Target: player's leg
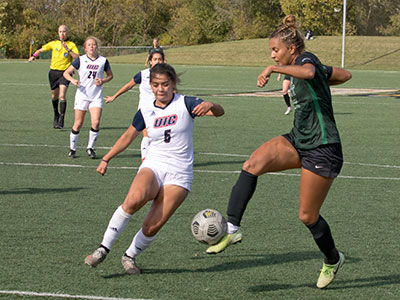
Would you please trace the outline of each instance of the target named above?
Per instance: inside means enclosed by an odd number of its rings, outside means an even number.
[[[141,143],[141,156],[142,162],[145,159],[149,145],[150,145],[150,139],[149,137],[146,129],[142,130],[143,136]]]
[[[283,97],[287,107],[287,110],[285,111],[285,115],[288,115],[291,111],[290,98],[288,93],[290,85],[290,81],[285,79],[284,78],[282,85],[282,89]]]
[[[166,185],[161,187],[159,193],[153,202],[149,211],[144,220],[142,227],[135,236],[131,244],[122,258],[122,265],[128,274],[135,274],[140,273],[140,269],[136,266],[136,257],[151,245],[155,239],[157,233],[173,214],[186,198],[189,191],[182,187],[175,185]]]
[[[97,249],[90,255],[85,258],[85,264],[95,267],[106,258],[106,256],[115,242],[127,225],[133,214],[146,204],[149,201],[153,199],[157,196],[159,188],[158,182],[156,177],[152,170],[148,168],[142,168],[135,177],[132,183],[128,193],[122,205],[117,208],[111,218],[103,237],[100,247]]]
[[[218,253],[222,251],[228,246],[241,240],[241,233],[237,232],[239,228],[241,220],[248,204],[256,188],[258,176],[268,172],[273,172],[301,167],[300,159],[296,150],[288,140],[282,136],[278,136],[265,143],[257,149],[243,165],[242,171],[236,183],[232,189],[229,201],[227,213],[228,217],[227,235],[217,244],[208,248],[206,252],[210,254]]]
[[[70,134],[70,146],[69,157],[71,158],[75,158],[76,156],[76,151],[80,133],[80,130],[83,124],[85,115],[86,115],[86,110],[76,109],[75,108],[74,115],[75,113],[74,122]]]
[[[102,108],[97,106],[95,107],[91,107],[89,108],[91,120],[91,130],[90,128],[88,143],[86,151],[90,158],[94,159],[96,158],[96,154],[94,150],[95,145],[99,135],[100,124],[100,120],[102,112]]]
[[[68,82],[63,76],[60,80],[59,89],[60,109],[59,122],[60,128],[64,128],[64,120],[66,112],[67,102],[66,97],[68,85]]]
[[[306,225],[312,234],[317,245],[325,257],[322,271],[317,284],[318,288],[323,288],[332,282],[335,274],[344,261],[344,256],[337,250],[328,224],[324,218],[320,215],[320,209],[328,193],[334,178],[325,177],[312,172],[302,167],[300,185],[300,193],[299,216],[300,220]]]

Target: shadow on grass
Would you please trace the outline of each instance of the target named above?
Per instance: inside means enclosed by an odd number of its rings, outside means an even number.
[[[73,188],[20,188],[2,191],[0,191],[0,195],[14,195],[33,194],[42,194],[59,193],[74,192],[82,190],[87,188],[83,188],[75,187]]]
[[[352,68],[358,66],[365,65],[369,63],[380,59],[386,56],[388,56],[400,51],[400,47],[399,49],[396,49],[392,51],[376,57],[374,58],[359,64],[355,64],[348,67],[346,68]]]
[[[211,161],[200,163],[194,163],[194,167],[201,167],[217,165],[230,165],[239,164],[243,164],[245,160],[241,159],[243,160],[229,161]]]
[[[341,280],[336,279],[333,284],[325,290],[338,290],[349,289],[375,287],[383,286],[387,285],[400,284],[400,273],[395,275],[385,276],[376,276],[358,279],[352,280]],[[284,284],[269,284],[265,285],[259,285],[253,286],[248,289],[249,292],[254,293],[270,292],[280,290],[284,290],[300,288],[308,287],[317,289],[315,284],[302,284],[298,285]]]

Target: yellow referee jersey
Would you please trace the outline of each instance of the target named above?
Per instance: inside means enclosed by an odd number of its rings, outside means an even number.
[[[52,55],[51,60],[50,69],[55,70],[59,70],[63,71],[67,69],[70,65],[73,59],[72,57],[62,45],[60,40],[54,40],[42,46],[43,51],[52,51]],[[73,52],[79,55],[79,51],[74,42],[69,41],[65,41],[66,44],[68,48],[69,49]]]

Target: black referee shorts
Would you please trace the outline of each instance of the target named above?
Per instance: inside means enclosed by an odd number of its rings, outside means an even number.
[[[300,157],[302,167],[312,172],[322,176],[332,178],[336,178],[340,172],[343,165],[343,159],[342,148],[340,143],[336,143],[332,144],[322,145],[316,148],[310,149],[299,149],[295,147],[293,143],[292,138],[290,134],[283,135],[294,147],[298,153]]]
[[[69,81],[65,79],[63,75],[64,71],[58,70],[52,70],[52,68],[49,72],[49,81],[51,90],[54,90],[58,88],[60,84],[61,85],[64,85],[68,87],[69,85]]]

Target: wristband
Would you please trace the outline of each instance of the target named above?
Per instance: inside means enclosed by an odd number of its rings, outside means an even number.
[[[110,161],[108,160],[102,159],[103,162],[108,163]]]
[[[35,53],[34,52],[32,56],[36,58],[36,57],[39,55]]]

